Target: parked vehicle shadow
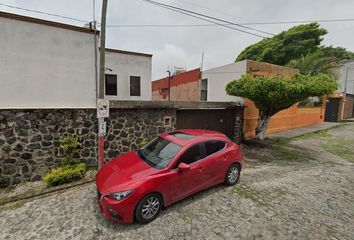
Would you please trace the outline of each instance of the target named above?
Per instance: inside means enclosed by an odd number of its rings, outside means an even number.
[[[96,197],[92,197],[91,206],[92,212],[98,223],[100,225],[104,228],[116,231],[128,231],[136,229],[136,230],[149,225],[157,221],[163,221],[163,218],[167,215],[173,212],[177,212],[182,213],[184,207],[201,200],[222,190],[228,187],[223,184],[218,185],[214,186],[192,195],[169,206],[165,208],[163,208],[158,217],[152,222],[148,224],[140,224],[135,222],[131,224],[126,224],[114,222],[105,218],[100,214],[98,205]]]

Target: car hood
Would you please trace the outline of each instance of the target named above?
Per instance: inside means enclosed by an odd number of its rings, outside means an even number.
[[[136,151],[132,151],[125,154],[119,156],[113,159],[108,163],[101,169],[100,169],[96,175],[96,184],[99,191],[104,195],[116,192],[133,189],[132,188],[139,182],[149,176],[157,172],[159,170],[152,167],[147,163],[138,157]]]

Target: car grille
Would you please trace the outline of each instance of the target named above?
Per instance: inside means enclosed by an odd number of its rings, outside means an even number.
[[[101,200],[102,195],[97,188],[97,196],[98,200]]]

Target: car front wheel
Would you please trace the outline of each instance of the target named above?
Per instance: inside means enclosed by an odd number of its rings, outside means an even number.
[[[226,174],[225,179],[225,184],[229,186],[236,184],[238,182],[240,175],[240,169],[239,165],[234,163],[234,164],[231,165]]]
[[[162,207],[162,199],[160,195],[156,193],[151,193],[147,195],[146,195],[139,203],[136,209],[135,214],[136,220],[140,223],[144,223],[142,224],[148,223],[154,220],[158,215]]]

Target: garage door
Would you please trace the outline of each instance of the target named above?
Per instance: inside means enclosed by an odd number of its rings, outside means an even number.
[[[234,135],[235,113],[235,109],[199,109],[195,110],[177,110],[177,129],[205,129],[218,131],[223,133],[233,140]]]

